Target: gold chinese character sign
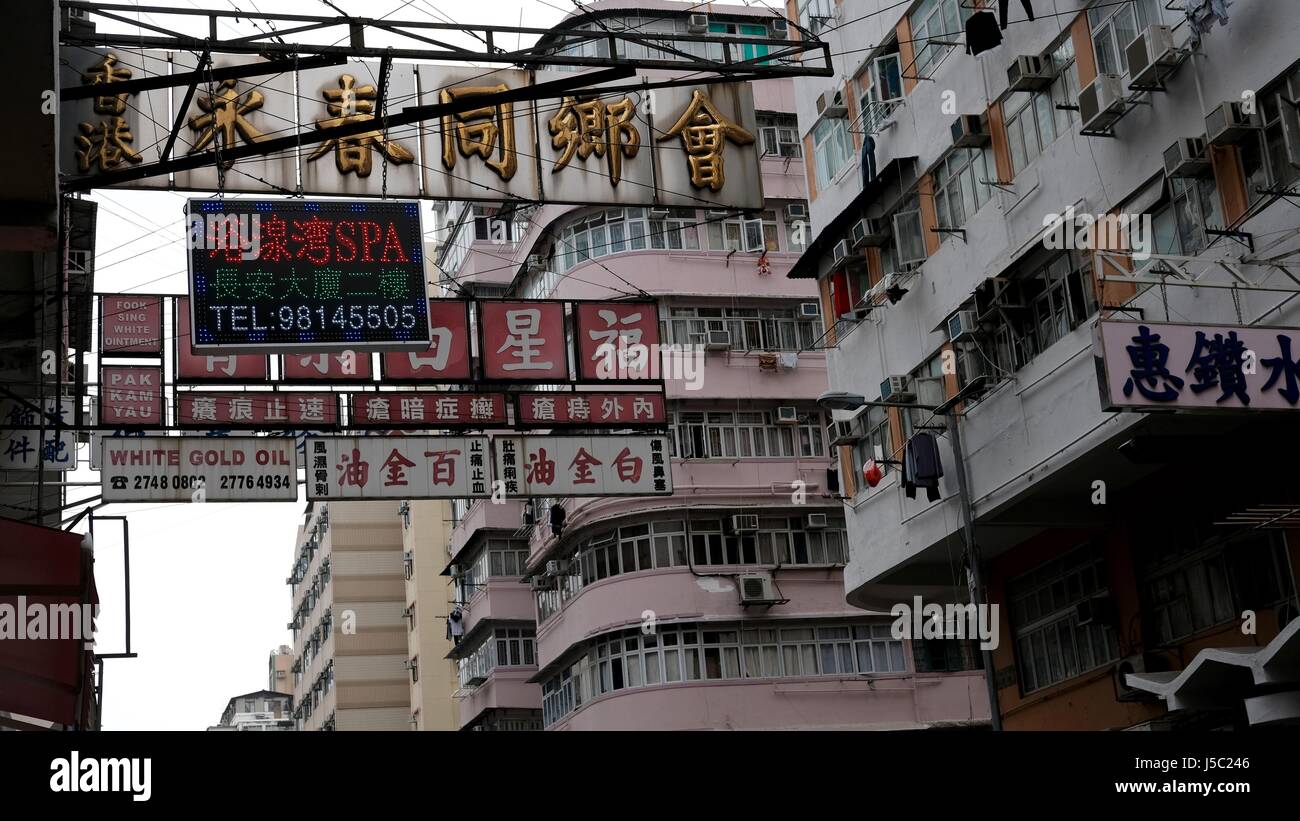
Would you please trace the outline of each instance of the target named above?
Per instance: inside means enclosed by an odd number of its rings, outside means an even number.
[[[100,171],[114,170],[124,162],[139,163],[142,158],[129,144],[135,140],[123,115],[126,111],[129,92],[112,94],[105,93],[93,98],[93,112],[107,116],[96,123],[82,122],[77,125],[81,133],[76,136],[78,170],[85,173],[93,167]],[[131,79],[132,73],[128,67],[118,65],[118,55],[110,52],[83,75],[83,85],[107,85]]]
[[[559,110],[548,122],[553,147],[563,150],[552,169],[553,174],[566,167],[575,155],[584,162],[592,154],[606,160],[611,185],[617,186],[622,176],[622,161],[624,157],[632,158],[637,155],[641,139],[633,120],[636,105],[626,95],[621,101],[609,104],[599,99],[580,101],[573,97],[564,97]]]
[[[307,158],[308,163],[314,161],[333,149],[335,153],[335,163],[340,174],[354,173],[359,177],[368,177],[372,169],[372,148],[395,164],[413,163],[415,156],[398,142],[376,130],[357,135],[325,140]],[[375,119],[374,105],[377,98],[377,91],[374,85],[357,86],[355,76],[344,74],[338,78],[338,88],[322,91],[329,117],[316,121],[318,129]]]
[[[515,140],[513,105],[508,102],[471,109],[442,117],[442,164],[449,172],[455,168],[457,153],[466,158],[476,155],[505,182],[512,179],[518,167]],[[440,90],[439,99],[443,105],[462,98],[496,94],[508,91],[508,86],[503,83],[493,86],[471,86]]]
[[[698,188],[706,188],[717,193],[725,184],[725,171],[723,153],[727,140],[739,146],[753,144],[756,138],[743,128],[722,115],[706,94],[696,89],[684,112],[659,140],[663,141],[679,136],[688,155],[691,183]]]
[[[237,89],[237,80],[227,79],[220,82],[212,94],[198,97],[197,105],[205,113],[191,117],[188,122],[190,129],[200,134],[188,153],[192,154],[206,149],[220,137],[220,148],[234,148],[239,138],[250,144],[266,139],[263,133],[249,122],[245,115],[261,109],[265,102],[265,97],[259,90],[253,89],[241,97]],[[221,163],[227,168],[234,164],[232,159]]]

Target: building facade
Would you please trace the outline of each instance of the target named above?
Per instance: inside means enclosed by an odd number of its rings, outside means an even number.
[[[403,570],[406,598],[403,614],[407,631],[407,659],[410,670],[410,730],[454,730],[459,728],[457,706],[452,696],[457,687],[457,671],[454,663],[447,658],[452,642],[447,625],[453,602],[454,591],[448,578],[441,575],[450,533],[450,504],[444,500],[403,502],[399,507],[402,526]]]
[[[268,681],[267,688],[273,691],[292,695],[293,689],[293,648],[287,645],[281,645],[278,649],[270,653],[268,659]]]
[[[676,729],[881,728],[979,724],[987,719],[975,656],[954,643],[952,654],[892,638],[888,619],[860,611],[844,601],[845,521],[818,396],[827,388],[826,354],[809,351],[823,334],[816,283],[783,276],[804,250],[807,208],[802,146],[796,133],[796,86],[789,80],[767,80],[753,85],[765,207],[752,215],[687,208],[605,208],[554,206],[496,211],[478,206],[449,207],[439,265],[447,289],[464,294],[559,299],[651,299],[658,305],[661,339],[698,356],[699,374],[664,373],[674,495],[668,497],[588,498],[455,502],[447,571],[456,583],[464,633],[452,653],[458,664],[460,724],[465,729]],[[709,4],[708,10],[655,0],[632,10],[623,2],[591,2],[555,30],[557,47],[566,28],[617,27],[646,31],[703,31],[753,38],[784,31],[767,10]],[[555,508],[564,510],[563,526],[552,527]]]
[[[209,731],[291,731],[296,728],[292,708],[293,696],[274,690],[259,690],[231,698],[222,714],[219,724],[209,727]]]
[[[1265,660],[1293,641],[1300,542],[1291,513],[1295,494],[1265,478],[1291,451],[1287,413],[1263,414],[1233,400],[1203,412],[1114,412],[1100,398],[1094,342],[1101,320],[1141,323],[1284,327],[1300,324],[1295,295],[1300,75],[1293,46],[1300,20],[1277,4],[1235,2],[1221,25],[1211,3],[1188,0],[1186,12],[1156,1],[1036,3],[1033,21],[1014,2],[999,46],[971,5],[997,16],[996,3],[790,0],[788,14],[831,45],[838,76],[795,80],[814,239],[789,276],[819,285],[831,388],[842,395],[835,417],[848,534],[847,599],[873,611],[923,598],[941,603],[967,600],[970,579],[959,471],[964,469],[985,596],[1002,614],[992,670],[1002,724],[1009,729],[1216,727],[1294,720],[1300,713],[1295,671],[1264,673]],[[937,500],[904,492],[906,444],[926,431],[937,436],[943,471]],[[1243,360],[1229,352],[1222,370],[1207,371],[1184,355],[1168,371],[1198,395]],[[1080,230],[1106,217],[1146,228],[1124,233]],[[1208,479],[1195,465],[1221,457],[1232,465]],[[863,480],[873,464],[885,474],[876,484]],[[947,424],[954,412],[960,443]]]

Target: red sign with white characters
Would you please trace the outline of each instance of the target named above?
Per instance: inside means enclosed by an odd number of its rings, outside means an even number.
[[[177,393],[177,426],[187,428],[270,428],[279,427],[321,429],[338,427],[339,421],[339,399],[337,394],[322,392],[208,392],[189,391]]]
[[[482,394],[429,392],[407,393],[385,392],[351,394],[350,422],[352,426],[383,428],[439,428],[451,426],[492,427],[507,425],[505,394]]]
[[[657,306],[654,302],[579,302],[575,304],[576,341],[579,379],[609,381],[643,380],[651,378],[651,357],[657,355],[660,339]]]
[[[424,352],[388,352],[383,354],[383,376],[389,380],[414,382],[431,381],[435,382],[466,381],[473,379],[470,345],[469,302],[465,300],[435,299],[429,303],[431,345]]]
[[[643,424],[663,424],[667,421],[663,393],[633,392],[542,392],[518,394],[516,419],[519,425],[542,427],[571,425],[592,426],[625,426]]]
[[[551,380],[569,381],[569,373],[566,346],[564,304],[560,302],[526,301],[485,301],[479,303],[479,324],[482,343],[480,353],[483,363],[484,379],[524,381]]]
[[[158,428],[163,425],[164,405],[162,389],[163,372],[161,367],[102,366],[100,372],[100,401],[99,418],[103,423],[118,426],[128,426],[145,425]]]
[[[157,296],[108,295],[100,297],[100,344],[99,351],[101,355],[161,355],[163,347],[162,298]]]
[[[192,334],[190,324],[188,298],[179,297],[175,300],[176,308],[176,379],[183,382],[196,381],[264,382],[269,378],[268,361],[266,355],[240,354],[216,355],[203,355],[195,353],[191,348]]]
[[[281,360],[281,375],[283,379],[295,381],[324,381],[333,382],[363,380],[370,381],[372,374],[371,357],[369,353],[345,351],[331,354],[322,353],[284,356]]]

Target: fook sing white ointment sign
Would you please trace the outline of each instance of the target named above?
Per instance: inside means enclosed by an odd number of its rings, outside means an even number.
[[[145,437],[102,440],[102,497],[105,502],[196,502],[297,501],[297,465],[295,440],[287,437]]]

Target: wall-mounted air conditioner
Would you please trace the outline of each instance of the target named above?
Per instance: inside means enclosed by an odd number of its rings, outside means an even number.
[[[730,516],[730,524],[732,533],[750,533],[757,532],[759,524],[759,518],[757,514],[738,514]]]
[[[1210,145],[1223,145],[1236,144],[1254,131],[1250,115],[1244,113],[1241,103],[1228,101],[1221,104],[1213,109],[1205,116],[1206,138]]]
[[[463,570],[459,564],[451,564],[448,569],[450,577],[457,578],[463,576]]]
[[[546,568],[545,575],[553,577],[568,575],[570,568],[570,562],[567,560],[549,560],[546,564]]]
[[[689,33],[704,33],[708,31],[708,14],[691,14],[688,18],[687,27]]]
[[[807,516],[805,523],[805,529],[810,530],[818,530],[825,529],[828,525],[828,518],[826,513],[812,513]]]
[[[788,220],[794,221],[797,220],[806,220],[808,217],[808,207],[806,203],[802,202],[791,202],[786,204],[785,209],[785,214]]]
[[[1153,25],[1138,35],[1126,48],[1130,79],[1130,88],[1151,87],[1159,83],[1165,70],[1177,64],[1178,54],[1174,47],[1172,30],[1169,26]]]
[[[1083,131],[1088,132],[1104,131],[1114,124],[1125,112],[1126,104],[1123,96],[1121,76],[1112,74],[1102,74],[1096,77],[1094,81],[1080,91],[1078,101]]]
[[[732,346],[731,334],[729,330],[710,330],[706,332],[703,344],[706,351],[716,351],[729,350]]]
[[[828,429],[828,438],[831,445],[849,445],[857,443],[863,437],[857,420],[842,420],[832,422]]]
[[[556,581],[554,578],[545,576],[535,576],[530,579],[530,590],[533,592],[542,592],[556,589]]]
[[[885,219],[877,217],[866,217],[855,221],[850,228],[850,235],[853,248],[876,247],[885,245],[889,238],[888,223]]]
[[[664,207],[652,207],[647,211],[651,219],[663,219],[668,217],[669,213],[669,209]]]
[[[980,331],[975,310],[961,310],[950,317],[947,324],[949,339],[956,342],[974,338]]]
[[[1032,92],[1045,87],[1051,83],[1053,79],[1050,62],[1039,55],[1021,55],[1006,69],[1009,83],[1009,90],[1015,92]]]
[[[741,604],[771,604],[780,601],[775,594],[771,576],[764,574],[741,574],[737,577]]]
[[[909,377],[905,375],[890,375],[881,381],[881,402],[909,402],[915,399],[915,395],[912,389]]]
[[[837,90],[832,92],[824,92],[818,96],[816,103],[816,109],[819,115],[828,118],[847,118],[848,110],[844,100],[842,91]]]
[[[951,127],[952,142],[954,147],[981,147],[989,143],[990,137],[982,116],[977,114],[971,115],[961,115],[953,123]]]
[[[803,302],[799,304],[799,318],[817,318],[820,314],[820,305],[816,302]]]
[[[778,406],[776,416],[776,422],[779,424],[796,424],[800,421],[797,406]]]
[[[1163,152],[1165,172],[1168,177],[1196,177],[1208,170],[1210,163],[1206,152],[1205,139],[1199,137],[1181,138]]]

